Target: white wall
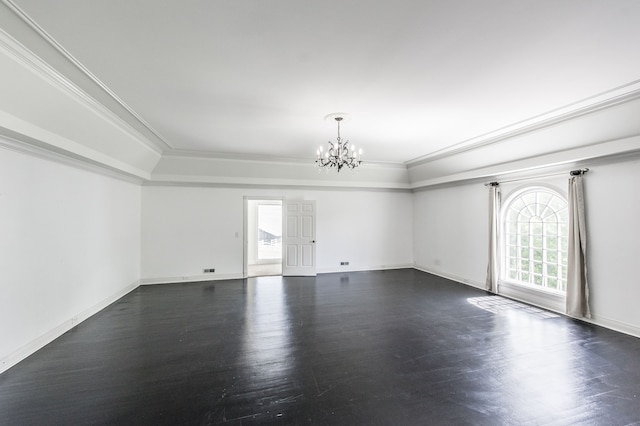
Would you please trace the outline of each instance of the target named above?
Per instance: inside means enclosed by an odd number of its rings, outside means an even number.
[[[482,288],[486,277],[488,241],[488,208],[489,202],[487,190],[482,184],[469,184],[414,192],[414,221],[413,225],[414,239],[414,255],[416,267]]]
[[[8,367],[133,288],[138,285],[140,256],[140,186],[80,168],[10,150],[0,144],[0,295],[0,371]]]
[[[637,268],[640,250],[640,160],[594,165],[585,177],[585,195],[588,237],[588,271],[591,290],[591,305],[594,322],[615,329],[640,336],[640,311],[636,302],[640,299],[640,280]],[[414,200],[414,253],[416,264],[419,268],[479,287],[483,289],[486,275],[488,242],[488,190],[480,183],[476,183],[416,192]],[[540,180],[530,180],[525,183],[541,183],[554,186],[566,195],[568,178],[568,173],[566,178],[548,178]],[[525,182],[501,184],[504,201],[512,191],[522,186]]]
[[[243,196],[283,197],[316,200],[317,210],[317,272],[326,272],[390,267],[413,266],[412,247],[412,194],[404,192],[370,191],[246,189],[231,188],[159,186],[143,186],[142,201],[142,282],[155,282],[209,278],[240,277],[243,271]],[[203,275],[203,268],[216,268],[215,274]],[[340,261],[350,261],[349,267],[340,266]]]
[[[243,198],[236,195],[235,191],[226,189],[214,191],[208,188],[190,187],[142,187],[142,227],[141,244],[142,250],[141,273],[143,279],[179,279],[202,275],[204,268],[216,268],[215,276],[235,277],[242,275],[243,241]]]
[[[591,287],[592,313],[596,321],[613,328],[632,333],[640,337],[640,311],[638,303],[640,299],[640,278],[638,267],[640,263],[640,160],[594,167],[584,178],[586,216],[588,227],[588,278]]]

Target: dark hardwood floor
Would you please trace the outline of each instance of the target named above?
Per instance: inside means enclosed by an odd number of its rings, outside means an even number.
[[[266,278],[140,287],[0,376],[0,425],[149,424],[200,424],[455,425],[619,425],[640,424],[640,339],[518,304],[429,274],[409,269],[403,270],[320,275],[316,278]]]

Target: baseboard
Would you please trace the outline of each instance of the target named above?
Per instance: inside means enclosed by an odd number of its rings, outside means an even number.
[[[630,324],[592,313],[592,319],[586,319],[580,318],[580,320],[596,325],[604,327],[621,333],[630,335],[634,337],[640,338],[640,327],[635,325]]]
[[[457,282],[477,288],[482,290],[486,290],[486,284],[483,282],[479,282],[451,274],[440,271],[437,271],[424,266],[419,265],[415,264],[417,265],[413,265],[413,268],[421,271]]]
[[[377,270],[386,270],[414,268],[414,264],[401,264],[399,265],[389,265],[367,266],[339,266],[326,268],[317,268],[316,271],[319,274],[329,273],[352,272],[374,271]]]
[[[141,279],[140,285],[151,285],[162,284],[181,283],[223,280],[240,279],[247,278],[240,274],[203,274],[199,275],[166,277],[146,278]],[[333,268],[316,268],[317,274],[329,273],[352,272],[357,272],[379,270],[404,269],[409,268],[413,268],[414,264],[403,264],[399,265],[389,265],[367,266],[340,266]]]
[[[145,278],[140,280],[140,285],[150,285],[162,284],[183,283],[191,282],[212,281],[238,279],[242,279],[244,278],[242,274],[217,274],[205,274],[189,276],[164,277],[150,278]]]
[[[71,317],[56,327],[52,329],[0,360],[0,374],[17,364],[43,347],[59,337],[74,327],[92,316],[132,291],[139,287],[140,283],[138,279],[136,281],[112,295],[78,314]]]

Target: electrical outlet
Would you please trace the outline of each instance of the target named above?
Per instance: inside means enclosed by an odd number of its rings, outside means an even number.
[[[215,271],[215,269],[214,268],[210,268],[208,269],[204,269],[204,273],[214,273]]]
[[[348,260],[347,262],[340,262],[341,267],[342,266],[346,266],[350,264],[349,263]]]

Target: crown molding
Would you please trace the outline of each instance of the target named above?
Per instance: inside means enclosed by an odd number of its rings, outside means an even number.
[[[145,137],[128,122],[94,99],[74,84],[67,78],[44,62],[27,48],[4,31],[0,29],[0,45],[6,47],[9,52],[32,70],[52,81],[88,106],[94,111],[129,135],[157,153],[161,153],[165,150],[173,148],[166,139],[91,72],[19,7],[11,0],[1,0],[5,5],[21,20],[41,37],[45,42],[62,56],[102,91],[120,106],[154,136],[157,140],[152,140]]]
[[[253,163],[280,165],[306,165],[313,164],[315,157],[304,158],[272,156],[268,155],[228,153],[211,151],[191,150],[174,149],[163,152],[163,157],[168,157],[194,159],[206,159]],[[393,162],[368,161],[364,160],[361,167],[388,168],[405,169],[408,167],[403,163]]]
[[[31,71],[79,102],[94,114],[104,121],[115,127],[134,140],[157,155],[161,155],[163,150],[155,144],[142,136],[128,123],[114,113],[71,82],[64,76],[39,58],[27,49],[16,40],[0,28],[0,49],[6,53],[15,60],[25,66]]]
[[[12,135],[10,131],[0,128],[0,149],[8,150],[72,167],[124,181],[140,185],[149,177],[144,171],[138,170],[134,170],[129,173],[119,168],[114,167],[110,167],[102,163],[92,161],[84,157],[74,156],[67,152],[56,152],[49,148],[40,147],[29,141],[25,141],[23,135]]]
[[[406,187],[385,187],[363,186],[342,185],[338,186],[322,184],[292,184],[291,182],[278,184],[272,183],[263,183],[259,182],[253,183],[231,183],[186,181],[176,181],[172,175],[165,180],[159,179],[160,180],[143,181],[142,187],[177,187],[200,188],[239,189],[280,190],[300,190],[342,192],[374,192],[397,193],[411,193],[414,191]],[[261,195],[260,199],[265,199]]]
[[[602,93],[598,94],[530,118],[475,137],[405,162],[405,165],[409,168],[432,162],[494,144],[505,140],[566,122],[580,117],[589,114],[625,103],[640,99],[640,80],[636,80]]]
[[[270,178],[254,177],[201,176],[196,175],[154,174],[149,181],[144,182],[144,186],[203,186],[226,187],[241,187],[264,188],[270,187],[277,188],[288,188],[293,189],[297,188],[332,189],[361,189],[366,190],[370,189],[383,190],[411,190],[410,184],[398,182],[384,182],[350,181],[349,182],[305,179]]]
[[[493,180],[536,177],[544,173],[553,173],[570,168],[579,168],[586,167],[591,168],[601,165],[640,160],[640,135],[621,139],[596,143],[578,148],[557,151],[538,156],[520,159],[516,161],[502,163],[441,177],[411,183],[412,191],[420,191],[443,187],[480,183],[484,183]]]

